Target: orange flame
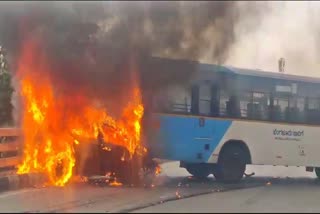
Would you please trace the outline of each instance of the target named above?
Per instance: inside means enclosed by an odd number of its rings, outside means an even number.
[[[116,179],[108,184],[110,185],[108,186],[113,186],[116,187],[124,185],[120,182],[119,183]]]
[[[156,176],[157,175],[161,174],[162,170],[160,166],[161,165],[157,165],[155,171]]]
[[[131,155],[139,149],[146,150],[141,145],[141,138],[140,134],[141,130],[140,124],[144,109],[139,88],[135,86],[132,91],[131,100],[123,110],[122,116],[117,120],[111,117],[104,109],[96,107],[89,98],[77,97],[68,97],[63,93],[58,95],[57,90],[49,76],[43,75],[50,72],[50,66],[38,43],[32,40],[24,43],[18,67],[18,72],[21,82],[21,91],[24,106],[22,122],[23,130],[24,146],[23,161],[18,167],[18,173],[40,172],[44,173],[48,176],[50,184],[62,186],[70,180],[73,168],[76,163],[75,159],[73,145],[81,143],[81,139],[96,139],[100,131],[103,134],[105,142],[112,143],[126,148]],[[59,176],[56,169],[60,165],[63,167]],[[72,111],[76,105],[78,111]]]

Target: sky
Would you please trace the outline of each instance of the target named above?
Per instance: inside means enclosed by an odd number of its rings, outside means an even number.
[[[320,20],[317,15],[320,14],[320,2],[314,1],[309,2],[305,1],[299,1],[293,2],[285,1],[283,2],[269,2],[271,9],[263,17],[260,23],[252,31],[247,31],[246,27],[251,20],[241,22],[234,28],[237,36],[236,42],[232,46],[225,64],[241,67],[278,72],[278,61],[281,57],[285,58],[285,73],[320,77]],[[203,57],[202,61],[210,61],[210,59]]]

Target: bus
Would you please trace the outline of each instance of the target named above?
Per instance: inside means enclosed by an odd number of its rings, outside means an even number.
[[[320,128],[320,78],[313,78],[304,76],[290,75],[285,73],[246,69],[227,66],[198,63],[195,67],[195,71],[185,84],[171,85],[156,93],[152,99],[153,109],[151,114],[152,122],[148,132],[149,149],[152,156],[161,159],[180,161],[180,167],[184,168],[194,177],[205,178],[212,173],[216,180],[227,183],[239,182],[243,177],[247,165],[299,166],[306,167],[306,171],[313,172],[320,178]],[[162,64],[170,64],[172,60],[166,59]]]

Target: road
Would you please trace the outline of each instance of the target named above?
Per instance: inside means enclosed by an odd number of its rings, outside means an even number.
[[[278,212],[299,212],[320,211],[320,206],[318,201],[320,194],[320,184],[313,173],[304,172],[304,168],[288,167],[267,167],[249,166],[247,172],[255,171],[256,175],[252,177],[244,179],[240,184],[232,185],[224,185],[218,183],[211,177],[204,181],[198,181],[193,179],[184,169],[180,169],[177,162],[163,164],[163,173],[155,179],[153,188],[123,187],[112,187],[105,185],[96,185],[85,183],[77,183],[62,187],[31,188],[15,191],[5,192],[0,194],[0,208],[1,212]]]
[[[295,213],[308,212],[320,212],[320,206],[319,202],[320,194],[320,182],[313,173],[305,172],[304,168],[290,167],[255,166],[247,166],[248,171],[255,171],[257,176],[247,179],[248,183],[262,183],[266,182],[265,185],[260,185],[254,188],[246,188],[210,194],[201,195],[194,197],[172,201],[163,204],[152,206],[142,209],[138,209],[132,212],[137,212],[141,213],[148,212],[163,212],[167,213],[172,212],[186,213],[193,212],[208,212],[212,213],[231,212],[245,213],[252,212],[291,212]]]

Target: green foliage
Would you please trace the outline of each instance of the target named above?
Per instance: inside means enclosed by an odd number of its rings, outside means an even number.
[[[0,50],[0,126],[6,126],[13,125],[13,106],[11,101],[14,90],[12,86],[11,77],[10,73],[8,72],[8,68],[7,64],[2,48]]]

